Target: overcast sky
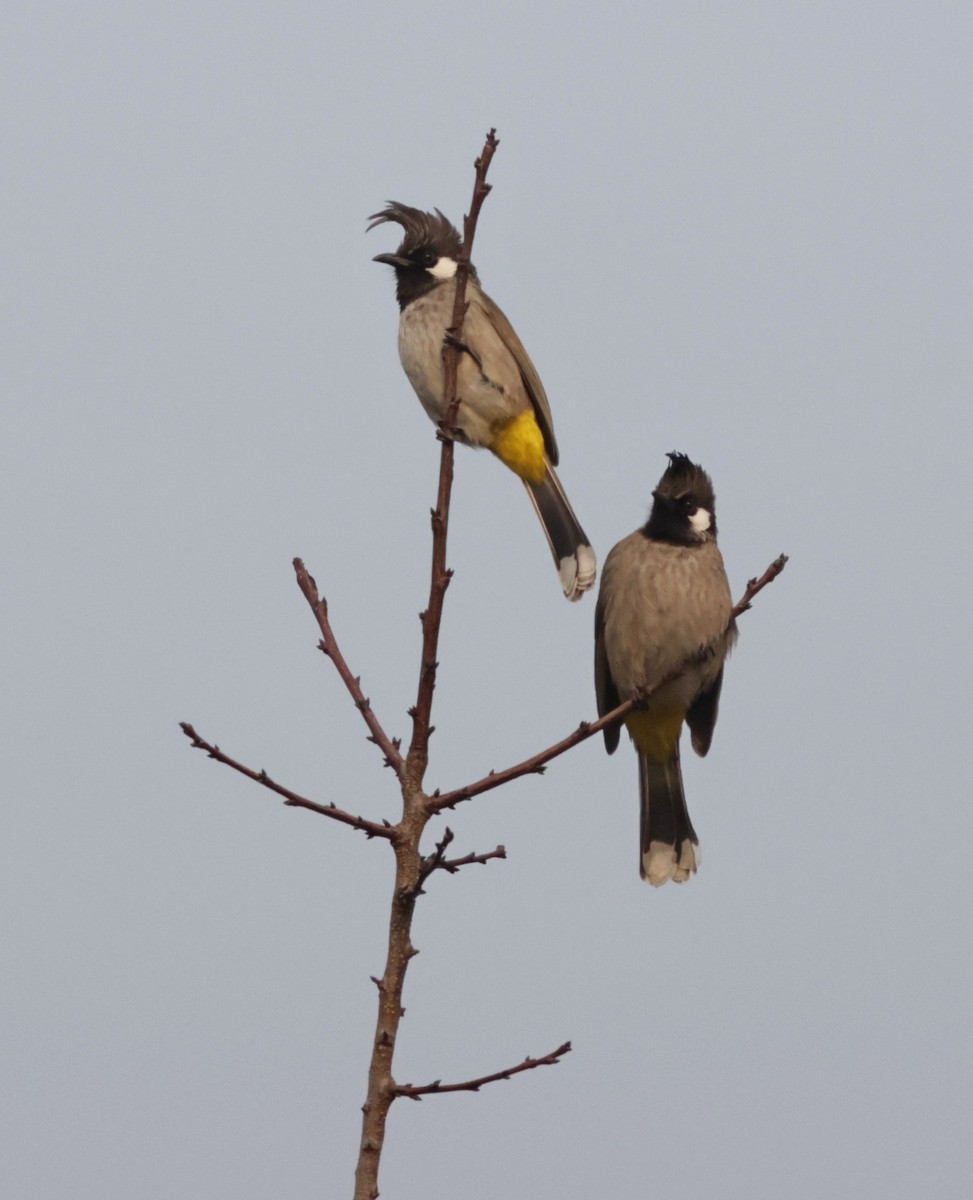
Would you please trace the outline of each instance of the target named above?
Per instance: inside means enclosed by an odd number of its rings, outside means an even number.
[[[400,1081],[467,1079],[574,1042],[563,1063],[472,1094],[394,1105],[380,1184],[389,1200],[674,1196],[726,1200],[967,1198],[973,1177],[971,1000],[970,529],[973,12],[967,3],[433,3],[7,3],[0,19],[2,311],[2,924],[0,1191],[33,1200],[268,1200],[350,1196],[394,865],[387,846],[294,808],[189,748],[178,720],[295,789],[376,818],[397,816],[397,791],[329,662],[289,565],[300,554],[327,596],[340,644],[391,734],[409,734],[439,449],[398,363],[392,271],[370,260],[398,242],[391,226],[365,235],[366,218],[391,198],[462,218],[486,129],[501,137],[474,255],[484,284],[518,328],[550,395],[566,489],[600,556],[643,520],[668,450],[687,451],[714,476],[723,551],[736,594],[782,550],[791,565],[742,620],[710,757],[683,761],[702,865],[688,885],[651,891],[637,877],[637,763],[626,739],[612,759],[594,739],[549,769],[451,813],[457,854],[507,845],[508,860],[433,879],[418,912],[396,1069]],[[592,598],[567,605],[522,487],[488,455],[459,451],[430,786],[452,787],[527,756],[592,717]]]

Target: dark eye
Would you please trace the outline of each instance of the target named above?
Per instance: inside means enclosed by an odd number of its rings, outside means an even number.
[[[681,496],[678,501],[681,507],[687,516],[693,515],[697,511],[698,506],[690,496]]]
[[[418,259],[420,265],[424,268],[433,267],[438,260],[438,255],[431,249],[427,248],[420,251]]]

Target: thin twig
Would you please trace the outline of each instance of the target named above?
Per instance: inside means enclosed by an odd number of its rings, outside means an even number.
[[[416,883],[416,892],[421,891],[424,883],[433,872],[439,868],[445,860],[445,852],[454,839],[454,835],[451,829],[447,826],[440,841],[436,845],[433,853],[422,859],[420,870]]]
[[[427,803],[430,813],[438,813],[525,775],[544,773],[547,763],[621,719],[635,706],[643,703],[656,691],[680,676],[685,667],[683,666],[637,696],[624,701],[608,713],[591,722],[582,722],[572,733],[546,749],[502,771],[491,771],[488,775],[473,783],[446,793],[437,793],[430,797]],[[749,580],[743,596],[732,611],[731,624],[741,614],[749,609],[755,596],[782,573],[789,558],[782,553],[767,569],[761,577]]]
[[[441,839],[436,845],[434,852],[423,860],[416,887],[420,892],[425,882],[434,871],[443,870],[450,874],[454,874],[462,867],[475,864],[483,864],[492,859],[506,859],[505,846],[499,845],[492,851],[478,854],[473,852],[457,859],[446,859],[445,851],[454,839],[452,831],[447,826]]]
[[[506,859],[506,848],[501,844],[491,851],[482,853],[471,853],[456,859],[445,860],[438,864],[438,868],[454,875],[461,868],[469,865],[480,864],[486,864],[489,860],[498,859]]]
[[[548,763],[624,717],[640,701],[645,699],[651,693],[645,693],[642,697],[626,700],[608,713],[591,722],[583,722],[563,739],[527,759],[501,771],[491,771],[488,775],[473,783],[446,793],[432,795],[427,802],[429,811],[435,814],[528,774],[543,774]],[[669,682],[668,678],[658,685]],[[678,673],[674,673],[672,678],[678,677]]]
[[[440,428],[442,443],[440,473],[436,507],[432,513],[433,542],[429,602],[421,617],[423,637],[420,675],[416,703],[409,713],[413,720],[413,732],[407,757],[410,776],[420,786],[428,763],[428,743],[432,732],[431,719],[432,700],[436,682],[438,642],[445,594],[452,574],[446,567],[448,517],[453,477],[453,454],[456,416],[459,404],[457,382],[462,330],[466,307],[465,298],[470,258],[479,212],[491,188],[486,182],[486,175],[499,142],[492,128],[487,136],[483,150],[476,161],[473,200],[464,224],[464,240],[458,259],[454,308],[443,351],[445,416]]]
[[[469,215],[465,215],[463,241],[457,260],[457,281],[452,318],[443,349],[444,373],[444,398],[447,403],[445,415],[440,427],[442,436],[448,439],[454,438],[456,430],[456,418],[460,401],[457,391],[458,366],[463,349],[461,333],[467,307],[465,296],[473,243],[480,211],[492,188],[486,181],[486,176],[499,142],[492,127],[487,135],[483,150],[475,165],[475,180]]]
[[[330,658],[360,712],[370,732],[369,739],[382,750],[385,760],[385,765],[391,767],[397,775],[401,775],[403,761],[400,752],[400,741],[387,735],[363,693],[360,684],[360,677],[353,675],[339,648],[329,620],[327,600],[319,595],[315,581],[306,569],[301,558],[294,558],[293,564],[298,584],[317,621],[322,637],[319,647],[326,656]]]
[[[782,553],[772,562],[763,575],[758,578],[751,578],[748,582],[744,595],[735,606],[732,614],[734,619],[751,608],[753,598],[766,586],[777,578],[784,569],[789,560],[787,555]]]
[[[394,841],[397,835],[395,828],[387,823],[382,824],[364,819],[339,808],[333,804],[325,805],[314,802],[276,783],[264,770],[256,771],[233,759],[221,751],[219,747],[204,740],[188,722],[181,722],[180,726],[194,747],[205,751],[210,757],[242,774],[283,797],[286,806],[299,807],[313,811],[363,832],[369,837],[379,837]]]
[[[467,1091],[478,1092],[483,1085],[502,1080],[507,1080],[516,1074],[543,1066],[556,1065],[565,1054],[571,1051],[572,1046],[569,1040],[547,1055],[535,1059],[528,1056],[523,1062],[513,1067],[488,1075],[461,1083],[445,1084],[438,1080],[426,1085],[401,1084],[396,1086],[395,1094],[415,1100],[420,1100],[424,1095],[441,1094],[450,1092]]]

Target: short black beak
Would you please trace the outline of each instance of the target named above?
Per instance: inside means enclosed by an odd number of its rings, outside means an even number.
[[[389,265],[395,268],[409,269],[414,265],[409,259],[393,254],[387,254],[375,255],[372,261],[384,264]]]

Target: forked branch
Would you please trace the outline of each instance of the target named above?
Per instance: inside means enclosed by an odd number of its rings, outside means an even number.
[[[421,891],[423,885],[432,873],[439,869],[454,875],[462,867],[475,864],[484,864],[492,859],[506,859],[505,846],[499,845],[492,851],[479,854],[472,852],[462,857],[448,860],[445,855],[447,849],[455,838],[450,828],[446,827],[443,836],[436,846],[432,854],[423,859],[416,887],[416,891]]]

